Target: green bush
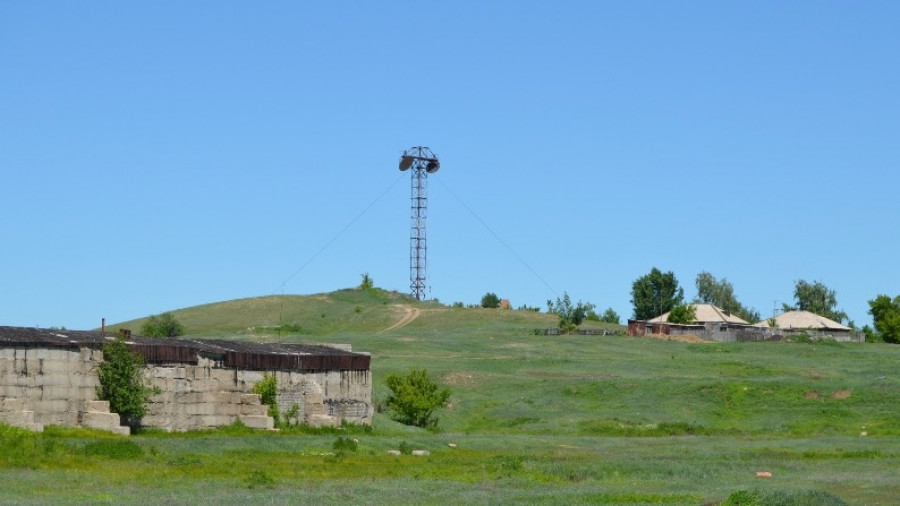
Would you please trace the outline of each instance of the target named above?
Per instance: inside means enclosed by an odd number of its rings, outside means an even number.
[[[761,491],[752,491],[740,490],[731,494],[720,506],[847,506],[846,502],[828,492],[817,490],[787,491],[783,490]]]
[[[691,304],[678,304],[672,308],[667,319],[668,323],[681,324],[692,324],[696,319],[696,307]]]
[[[176,337],[184,334],[184,327],[170,312],[166,312],[159,315],[150,316],[144,323],[141,328],[141,334],[148,337]]]
[[[281,426],[281,419],[277,399],[277,380],[275,374],[264,373],[263,378],[253,386],[253,392],[261,396],[261,403],[268,406],[268,416],[272,417],[276,426]]]
[[[120,415],[122,423],[133,427],[137,426],[145,413],[146,407],[152,395],[159,393],[159,389],[146,386],[143,382],[143,367],[144,361],[142,356],[130,350],[122,336],[102,346],[103,361],[100,365],[98,373],[100,385],[96,389],[98,399],[109,401],[111,411]]]
[[[389,374],[386,378],[386,384],[392,393],[387,397],[385,404],[393,413],[393,419],[403,424],[426,428],[434,431],[437,427],[438,419],[432,415],[435,410],[445,405],[451,394],[448,388],[441,389],[429,376],[426,369],[412,369],[407,375]]]
[[[616,311],[615,311],[610,307],[605,310],[605,311],[600,317],[600,321],[607,323],[616,324],[616,325],[620,324],[620,317]]]
[[[262,488],[270,488],[274,485],[275,481],[269,474],[261,470],[253,470],[246,477],[244,481],[245,486],[249,489]]]
[[[358,449],[358,443],[355,439],[347,437],[339,437],[332,443],[332,448],[337,456],[341,456],[349,452],[356,452]]]
[[[547,302],[548,312],[555,313],[559,319],[559,328],[561,334],[568,334],[577,329],[590,313],[594,313],[595,305],[591,303],[584,303],[580,301],[573,305],[567,292],[564,292],[563,298],[558,297],[555,303],[549,299]]]
[[[481,302],[481,307],[486,308],[499,308],[500,304],[500,298],[496,294],[492,292],[488,292],[482,297]]]

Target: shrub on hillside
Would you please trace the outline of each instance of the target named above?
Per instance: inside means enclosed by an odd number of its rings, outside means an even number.
[[[184,334],[184,327],[170,312],[166,312],[159,315],[150,316],[144,323],[141,328],[141,334],[148,337],[176,337]]]
[[[391,392],[384,403],[393,413],[392,418],[401,423],[433,430],[437,428],[438,418],[433,415],[435,410],[445,405],[451,394],[449,388],[440,388],[429,376],[426,369],[412,369],[407,375],[389,374],[386,378],[386,383]]]
[[[739,490],[731,494],[720,506],[848,506],[845,501],[825,491],[817,490],[785,491],[786,490],[754,491]]]
[[[481,302],[481,307],[486,308],[499,308],[500,304],[500,298],[496,294],[492,292],[488,292],[482,297]]]
[[[602,322],[619,325],[620,323],[620,317],[616,311],[615,311],[610,307],[605,310],[605,311],[600,317],[600,321]]]
[[[557,299],[555,303],[549,299],[547,302],[548,312],[554,313],[558,316],[560,333],[567,334],[572,332],[577,329],[590,313],[594,311],[595,305],[591,303],[586,303],[579,301],[574,305],[566,291],[562,297]]]

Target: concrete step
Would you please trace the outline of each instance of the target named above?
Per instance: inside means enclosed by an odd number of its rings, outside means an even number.
[[[110,412],[110,406],[108,400],[93,400],[91,401],[85,401],[85,412]]]
[[[130,428],[126,426],[121,426],[120,416],[116,413],[93,411],[89,411],[82,414],[82,426],[92,428],[109,431],[117,434],[130,435]]]
[[[266,429],[270,430],[274,428],[274,420],[272,417],[259,415],[247,415],[239,417],[240,421],[249,428],[260,429]]]

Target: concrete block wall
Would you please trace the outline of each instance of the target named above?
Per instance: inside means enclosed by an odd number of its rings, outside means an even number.
[[[239,419],[248,426],[270,428],[273,422],[270,417],[268,422],[254,417],[266,417],[268,407],[260,403],[259,396],[253,393],[253,385],[262,380],[266,371],[229,369],[223,368],[216,361],[200,358],[197,365],[155,365],[147,368],[146,375],[149,384],[163,391],[152,398],[142,424],[172,430],[187,430],[227,425]],[[293,423],[304,423],[315,426],[338,425],[343,421],[360,424],[370,424],[374,410],[371,404],[370,371],[332,371],[315,373],[292,371],[274,371],[278,390],[279,412],[288,413],[296,403],[298,410]]]
[[[299,409],[298,415],[290,422],[295,423],[304,423],[314,426],[330,425],[335,426],[344,421],[357,424],[371,424],[374,411],[371,401],[371,371],[324,371],[318,372],[274,371],[278,390],[277,400],[281,414],[290,412],[295,404]],[[263,378],[264,371],[245,371],[237,371],[237,380],[243,388],[252,390],[252,386]]]
[[[231,424],[238,420],[251,427],[272,429],[275,421],[267,415],[268,408],[261,403],[260,396],[239,386],[236,380],[236,370],[215,368],[215,362],[201,359],[199,365],[172,364],[168,365],[150,365],[145,368],[145,379],[150,386],[159,388],[160,393],[153,396],[141,423],[145,426],[162,428],[171,431],[181,431],[216,427]]]
[[[130,432],[128,427],[121,427],[118,413],[110,413],[108,403],[96,399],[96,388],[99,384],[97,369],[102,359],[102,352],[85,348],[74,350],[43,348],[31,348],[25,349],[5,348],[0,350],[0,419],[10,424],[41,431],[45,425],[84,426],[126,434]]]
[[[96,387],[100,384],[97,373],[103,352],[86,348],[71,350],[40,348],[18,349],[0,349],[0,421],[37,430],[46,425],[80,426],[93,427],[127,434],[128,427],[121,427],[118,414],[109,412],[108,402],[97,400]],[[267,416],[268,409],[252,391],[254,385],[263,378],[264,371],[228,369],[215,361],[199,357],[197,365],[185,364],[148,365],[145,369],[145,378],[149,385],[159,388],[161,393],[153,396],[141,424],[173,431],[199,429],[227,425],[239,420],[250,427],[268,429],[273,428],[273,419]],[[323,372],[275,371],[280,412],[287,413],[296,403],[298,410],[295,421],[317,426],[337,425],[344,421],[370,425],[374,411],[371,402],[371,377],[369,371],[329,371]]]

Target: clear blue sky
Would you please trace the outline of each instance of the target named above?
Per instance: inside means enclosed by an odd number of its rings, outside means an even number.
[[[690,298],[699,271],[730,280],[741,302],[769,316],[775,302],[791,302],[794,281],[819,280],[837,291],[839,305],[859,324],[870,322],[867,301],[882,293],[900,295],[898,202],[900,143],[900,2],[468,2],[39,2],[0,2],[0,280],[0,325],[87,328],[209,302],[281,293],[308,294],[355,286],[366,271],[380,287],[409,292],[409,177],[396,169],[402,149],[429,145],[442,160],[442,170],[430,178],[428,235],[430,297],[476,304],[487,291],[536,307],[564,293],[630,317],[630,284],[653,267],[674,272]]]

